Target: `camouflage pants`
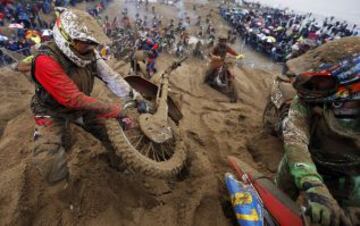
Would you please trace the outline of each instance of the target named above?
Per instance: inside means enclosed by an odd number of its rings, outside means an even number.
[[[62,118],[50,118],[41,117],[36,126],[34,135],[33,162],[35,166],[39,169],[41,174],[49,184],[54,184],[68,178],[69,174],[66,157],[66,150],[70,147],[71,139],[68,123],[73,122]],[[95,115],[90,114],[86,114],[82,117],[83,121],[81,126],[87,131],[102,142],[111,158],[115,158],[115,152],[107,134],[106,129],[102,120],[96,118]]]
[[[337,200],[341,207],[345,209],[353,223],[355,222],[355,225],[360,225],[360,175],[350,176],[339,176],[331,175],[331,171],[320,168],[322,167],[317,166],[318,171],[323,178],[326,185],[335,199]],[[299,195],[299,191],[295,184],[293,177],[290,173],[286,158],[283,158],[278,169],[277,175],[275,180],[278,187],[287,194],[295,201]]]

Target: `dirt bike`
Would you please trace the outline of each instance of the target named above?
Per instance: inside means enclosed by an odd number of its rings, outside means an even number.
[[[238,225],[243,226],[307,226],[310,224],[304,214],[304,210],[292,200],[275,185],[271,179],[265,176],[249,165],[245,162],[232,156],[228,156],[228,162],[233,172],[234,173],[227,172],[225,175],[225,184],[230,196],[230,200]]]
[[[237,90],[236,90],[234,82],[234,76],[230,73],[229,68],[229,67],[233,65],[235,59],[229,57],[224,60],[225,59],[221,59],[217,62],[216,63],[220,65],[214,68],[212,72],[208,71],[205,77],[205,83],[206,83],[213,88],[229,97],[231,102],[236,102],[238,98]]]
[[[173,47],[173,43],[175,42],[175,37],[171,36],[166,36],[163,38],[162,39],[160,43],[160,51],[159,49],[160,52],[165,51],[168,53],[170,53],[170,51]]]
[[[130,102],[124,105],[123,110],[127,112],[130,117],[134,119],[133,126],[129,129],[123,130],[117,120],[107,120],[106,125],[109,134],[109,138],[116,148],[116,153],[130,170],[149,176],[163,178],[168,178],[177,175],[183,167],[186,159],[186,151],[177,126],[182,115],[172,99],[168,96],[169,76],[172,71],[179,67],[186,58],[173,63],[173,64],[161,74],[160,81],[158,86],[138,76],[129,76],[125,78],[131,87],[143,95],[148,101],[152,101],[153,105],[152,113],[148,113],[140,114],[136,109],[134,102]]]
[[[114,48],[113,46],[114,53],[114,57],[119,60],[121,59],[122,60],[129,58],[129,57],[131,53],[132,48],[132,44],[129,42],[125,42],[127,43],[119,44],[121,45]]]
[[[188,56],[189,54],[189,48],[187,43],[184,43],[184,41],[179,41],[176,46],[175,56],[178,58],[183,58],[184,56]]]
[[[150,73],[147,68],[147,60],[149,56],[149,55],[153,54],[151,52],[143,50],[133,50],[133,51],[130,58],[131,59],[130,62],[131,70],[129,74],[131,75],[135,75],[140,76],[146,79],[150,79],[155,73],[156,75],[156,68],[150,75]]]
[[[197,58],[201,60],[204,60],[205,58],[204,54],[202,48],[203,50],[203,47],[201,41],[198,41],[195,46],[192,53],[193,57]]]
[[[282,138],[282,126],[284,118],[287,117],[288,113],[292,100],[296,94],[296,92],[291,83],[291,78],[284,75],[278,75],[275,79],[271,89],[263,115],[263,120],[262,118],[264,128],[266,132],[270,134],[275,135]]]
[[[146,63],[145,65],[146,56],[144,52],[144,51],[134,49],[131,55],[130,68],[131,68],[130,75],[136,75],[144,77],[146,76]]]
[[[124,35],[119,38],[114,40],[112,45],[111,46],[112,52],[114,53],[114,57],[117,59],[121,59],[128,58],[131,53],[133,48],[135,44],[135,40],[133,36],[129,35]]]
[[[214,35],[210,35],[208,39],[207,40],[207,45],[206,43],[207,48],[210,48],[214,46],[215,44],[215,36]]]
[[[228,39],[229,43],[234,44],[235,43],[237,38],[236,34],[237,33],[228,35]]]

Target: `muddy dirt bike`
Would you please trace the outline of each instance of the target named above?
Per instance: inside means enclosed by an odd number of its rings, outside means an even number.
[[[212,73],[207,72],[207,74],[205,77],[205,83],[206,83],[211,87],[229,97],[231,102],[236,102],[238,98],[238,94],[235,85],[234,81],[234,77],[231,73],[229,69],[230,67],[234,65],[235,58],[227,57],[224,62],[224,60],[223,59],[218,62],[216,62],[220,65],[214,69]]]
[[[285,117],[287,117],[288,113],[292,100],[296,94],[296,90],[293,87],[291,83],[291,79],[284,75],[278,75],[275,79],[271,89],[263,115],[263,120],[262,118],[264,128],[267,133],[278,136],[278,137],[282,138],[282,124]]]
[[[204,60],[205,58],[203,50],[202,51],[203,47],[201,41],[198,41],[195,46],[192,52],[193,57],[197,58],[201,60]]]
[[[147,69],[147,63],[146,63],[148,56],[148,54],[152,54],[148,51],[140,50],[133,50],[133,51],[130,57],[130,65],[131,69],[129,74],[132,75],[141,76],[142,78],[149,79],[152,77],[149,73]],[[153,75],[156,73],[155,71]]]
[[[186,157],[186,151],[177,126],[182,115],[172,99],[168,96],[169,76],[172,71],[179,67],[186,57],[173,64],[161,74],[160,82],[158,86],[138,76],[129,76],[125,78],[132,88],[141,93],[145,98],[153,103],[153,110],[149,113],[139,114],[137,110],[134,102],[126,103],[123,108],[134,121],[134,126],[124,131],[117,120],[107,120],[106,125],[110,138],[116,149],[116,153],[122,160],[125,165],[131,170],[144,175],[149,176],[163,178],[168,178],[177,175],[183,167]]]
[[[189,48],[188,44],[186,44],[181,41],[179,41],[176,46],[175,56],[178,58],[182,58],[186,56],[189,56]]]
[[[169,53],[172,51],[170,50],[174,48],[173,45],[174,41],[175,43],[175,37],[171,36],[167,36],[161,39],[159,48],[159,52],[161,52],[166,51],[164,52]]]
[[[225,174],[225,184],[230,196],[230,202],[234,212],[237,223],[241,226],[309,226],[309,219],[306,218],[304,214],[304,208],[300,207],[276,186],[271,179],[265,176],[249,165],[245,162],[232,156],[228,156],[228,162],[233,172],[234,173],[229,172]]]
[[[210,35],[206,42],[207,49],[208,48],[212,48],[215,44],[215,36],[214,35]]]
[[[234,44],[236,42],[237,36],[236,35],[238,34],[235,33],[230,34],[228,35],[228,39],[229,43]]]
[[[114,57],[117,59],[122,59],[129,58],[130,55],[133,49],[135,44],[135,40],[133,36],[127,35],[125,35],[113,41],[113,43],[110,48],[114,54]]]

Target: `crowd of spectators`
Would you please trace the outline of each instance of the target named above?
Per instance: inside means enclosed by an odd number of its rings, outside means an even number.
[[[240,6],[235,6],[224,5],[220,7],[220,13],[225,20],[233,27],[233,32],[242,36],[246,43],[258,51],[266,54],[276,61],[284,61],[302,54],[308,50],[331,40],[349,36],[358,36],[359,32],[356,24],[351,25],[345,21],[340,21],[332,17],[326,17],[321,21],[315,18],[311,13],[305,14],[298,14],[287,9],[281,9],[263,6],[258,3],[245,3]]]
[[[75,6],[83,0],[42,0],[34,1],[24,0],[20,1],[6,0],[1,0],[0,5],[0,66],[6,65],[14,61],[3,51],[1,49],[16,52],[26,56],[31,55],[32,50],[38,47],[42,42],[50,40],[52,37],[52,28],[54,24],[54,16],[51,16],[54,12],[55,7],[77,7]],[[92,6],[87,9],[92,15],[97,16],[107,5],[109,0],[85,0]]]

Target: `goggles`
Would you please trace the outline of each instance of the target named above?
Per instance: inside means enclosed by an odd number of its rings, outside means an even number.
[[[360,55],[354,55],[352,58],[344,60],[337,64],[320,65],[320,72],[306,72],[296,76],[294,84],[295,89],[298,91],[298,95],[305,100],[319,102],[323,101],[330,102],[338,100],[343,101],[356,100],[360,100]]]

